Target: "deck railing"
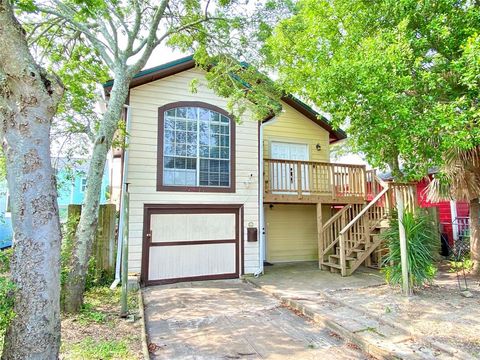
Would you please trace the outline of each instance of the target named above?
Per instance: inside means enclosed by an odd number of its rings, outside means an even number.
[[[334,200],[345,198],[357,198],[365,201],[367,195],[366,172],[365,166],[359,165],[351,165],[322,162],[291,160],[269,159],[264,159],[264,187],[265,195],[271,195],[276,198],[283,199],[294,196],[300,199],[307,197],[325,197]]]

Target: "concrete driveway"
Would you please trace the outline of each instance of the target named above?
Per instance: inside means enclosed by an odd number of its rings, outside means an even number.
[[[364,355],[354,347],[348,345],[334,333],[317,325],[281,306],[279,302],[253,287],[238,280],[183,283],[172,285],[151,287],[144,289],[145,318],[152,359],[366,359]]]

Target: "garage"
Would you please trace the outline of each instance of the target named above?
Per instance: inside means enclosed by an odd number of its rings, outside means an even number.
[[[145,205],[144,216],[144,236],[142,267],[142,283],[146,285],[164,284],[187,281],[238,278],[240,274],[241,248],[241,233],[240,228],[243,207],[239,205],[177,205]]]

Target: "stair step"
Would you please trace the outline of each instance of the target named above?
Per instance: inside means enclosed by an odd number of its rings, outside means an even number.
[[[340,260],[340,256],[338,255],[330,255],[328,256],[339,260]],[[356,258],[350,257],[346,257],[346,261],[352,261],[356,260]]]
[[[329,262],[323,262],[322,265],[341,270],[341,266],[338,264],[333,263]]]

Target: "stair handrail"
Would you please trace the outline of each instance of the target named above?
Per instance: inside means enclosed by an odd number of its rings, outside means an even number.
[[[388,182],[387,182],[382,179],[375,173],[374,172],[374,177],[375,181],[376,181],[384,188],[388,188]]]
[[[339,236],[343,236],[354,224],[362,218],[365,213],[377,203],[389,190],[389,188],[384,188],[381,192],[360,211],[343,229],[339,232]]]
[[[327,222],[323,225],[323,229],[325,229],[329,226],[335,221],[345,212],[353,206],[350,204],[349,204],[345,206],[331,217],[331,218],[327,220]]]
[[[337,219],[345,214],[347,210],[351,209],[353,205],[349,204],[348,204],[335,214],[326,222],[322,228],[322,235],[323,237],[326,231]],[[329,244],[325,244],[325,237],[323,241],[322,240],[323,249],[319,249],[320,252],[321,250],[321,256],[322,256],[336,245],[340,239],[337,235],[334,240]]]

